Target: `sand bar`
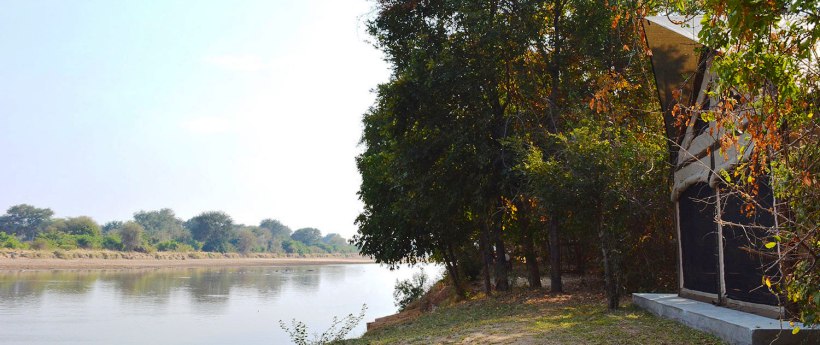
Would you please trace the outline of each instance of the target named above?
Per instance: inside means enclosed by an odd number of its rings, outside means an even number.
[[[293,257],[261,258],[255,257],[205,258],[179,258],[175,259],[163,258],[152,258],[145,256],[130,258],[69,258],[65,259],[55,258],[37,258],[17,257],[13,258],[0,256],[0,270],[49,270],[72,269],[129,269],[207,267],[237,267],[260,266],[286,266],[309,265],[342,264],[360,264],[373,263],[374,261],[365,257],[353,256],[305,257],[307,258]]]

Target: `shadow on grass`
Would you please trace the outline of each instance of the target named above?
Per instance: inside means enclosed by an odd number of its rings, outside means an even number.
[[[553,295],[537,291],[517,291],[498,296],[463,302],[450,307],[443,307],[404,323],[390,326],[367,333],[364,337],[344,342],[348,344],[395,344],[478,343],[557,344],[722,344],[719,339],[668,320],[658,318],[629,304],[621,310],[611,312],[606,309],[603,298],[592,294]]]

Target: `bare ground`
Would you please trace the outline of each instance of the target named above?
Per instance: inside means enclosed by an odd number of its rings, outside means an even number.
[[[278,256],[267,254],[250,254],[245,256],[234,253],[205,253],[199,252],[185,253],[163,252],[150,254],[146,253],[102,251],[37,251],[5,250],[0,252],[0,270],[43,270],[66,269],[125,269],[158,268],[217,267],[266,266],[320,265],[325,264],[355,264],[374,263],[371,259],[355,255],[333,255],[309,257],[298,257]]]

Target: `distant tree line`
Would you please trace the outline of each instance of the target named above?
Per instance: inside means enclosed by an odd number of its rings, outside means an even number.
[[[62,218],[53,218],[54,212],[48,208],[39,208],[25,204],[11,206],[0,218],[0,248],[45,250],[56,249],[100,249],[147,252],[164,251],[200,251],[249,253],[256,252],[299,254],[322,253],[356,253],[356,247],[348,244],[346,239],[335,233],[325,235],[317,228],[302,228],[295,231],[275,219],[264,219],[257,225],[236,224],[228,214],[220,211],[204,212],[186,221],[177,217],[173,210],[166,208],[153,211],[141,211],[134,213],[133,219],[125,221],[111,221],[101,226],[91,217],[85,216]]]

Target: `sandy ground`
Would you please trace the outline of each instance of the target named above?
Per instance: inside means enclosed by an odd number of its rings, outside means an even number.
[[[328,257],[306,258],[222,258],[212,259],[208,258],[176,260],[172,259],[106,259],[90,258],[68,259],[44,258],[19,258],[0,258],[0,270],[37,270],[82,269],[130,269],[153,268],[219,267],[275,266],[317,265],[328,264],[356,264],[373,263],[371,259],[360,257]]]

